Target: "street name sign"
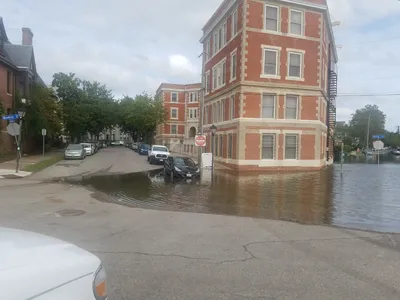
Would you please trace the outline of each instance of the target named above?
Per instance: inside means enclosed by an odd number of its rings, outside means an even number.
[[[384,137],[384,135],[373,135],[372,138],[375,139],[383,139]]]
[[[17,114],[13,114],[9,115],[6,115],[2,116],[2,120],[15,120],[19,118],[19,115]]]

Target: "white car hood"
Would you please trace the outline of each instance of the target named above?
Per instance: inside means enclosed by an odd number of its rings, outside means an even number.
[[[160,154],[169,156],[170,154],[170,152],[160,151],[152,151],[151,154],[154,155]]]
[[[63,241],[50,237],[26,231],[19,230],[0,227],[0,291],[2,291],[2,299],[26,299],[43,293],[77,278],[87,276],[92,276],[99,266],[101,262],[96,256],[78,247]]]

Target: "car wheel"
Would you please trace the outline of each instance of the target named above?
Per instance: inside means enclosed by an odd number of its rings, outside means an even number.
[[[149,158],[149,162],[152,166],[153,163],[153,159],[151,158]]]

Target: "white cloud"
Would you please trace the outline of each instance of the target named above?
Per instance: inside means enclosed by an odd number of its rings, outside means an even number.
[[[200,60],[197,56],[202,52],[199,42],[202,27],[222,1],[220,0],[206,0],[198,1],[176,0],[133,1],[129,0],[84,0],[57,1],[43,0],[32,1],[22,0],[0,1],[0,11],[4,19],[7,31],[12,42],[17,43],[21,42],[21,27],[30,27],[34,33],[34,44],[38,70],[45,81],[50,82],[54,72],[74,72],[81,77],[106,83],[118,95],[127,94],[132,95],[145,91],[154,92],[160,82],[190,83],[200,81]],[[339,51],[339,93],[361,93],[380,94],[400,92],[398,67],[400,63],[400,57],[397,53],[400,46],[400,37],[398,31],[400,24],[400,1],[393,0],[328,0],[332,20],[341,22],[340,27],[334,27],[337,44],[344,46]],[[377,104],[387,115],[389,129],[395,127],[400,110],[400,97],[338,97],[337,102],[338,108],[337,113],[338,119],[348,119],[353,111],[367,104]]]

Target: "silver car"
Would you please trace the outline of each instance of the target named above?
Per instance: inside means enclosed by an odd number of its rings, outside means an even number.
[[[84,147],[80,144],[70,144],[65,151],[64,155],[64,159],[83,159],[86,157],[86,153]]]
[[[86,152],[86,155],[93,155],[94,153],[94,146],[90,143],[81,143],[81,144]]]

